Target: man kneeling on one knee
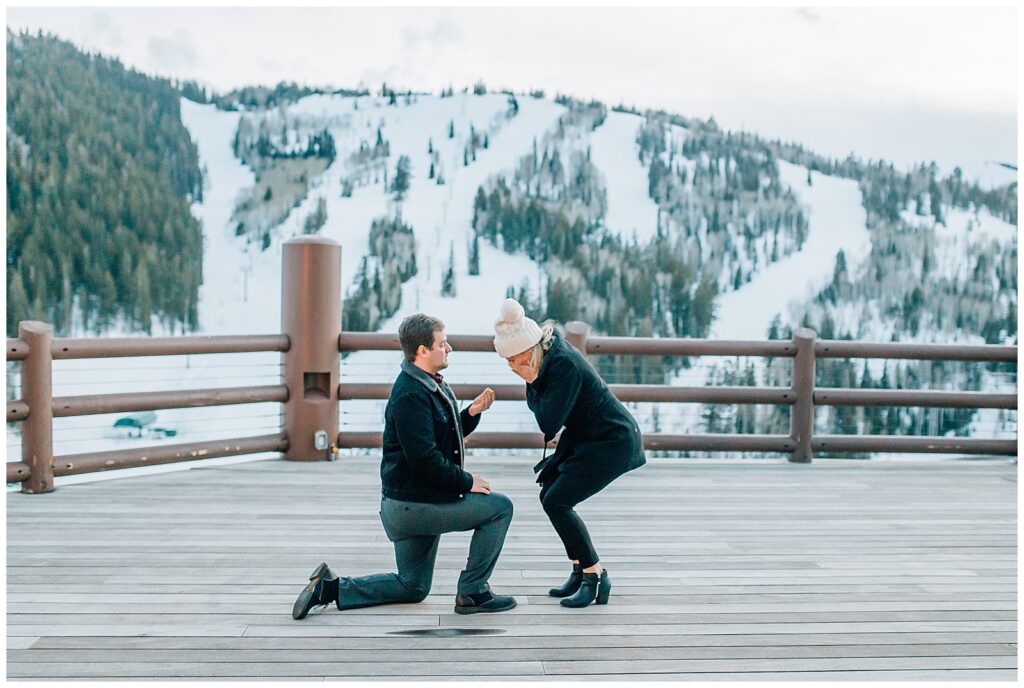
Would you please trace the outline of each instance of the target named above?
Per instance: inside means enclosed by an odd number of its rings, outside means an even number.
[[[385,532],[394,545],[398,572],[356,577],[338,577],[325,562],[318,565],[294,605],[292,615],[296,620],[305,618],[311,609],[333,603],[342,610],[392,603],[423,601],[429,593],[441,533],[473,530],[466,569],[459,576],[455,613],[502,612],[517,606],[514,597],[493,594],[487,583],[501,551],[514,510],[509,497],[491,491],[487,480],[463,470],[465,452],[464,436],[472,432],[494,400],[494,391],[488,388],[460,413],[454,393],[438,372],[448,367],[449,346],[442,321],[420,313],[407,317],[400,326],[399,339],[405,357],[386,406],[381,469],[382,495],[380,514]]]

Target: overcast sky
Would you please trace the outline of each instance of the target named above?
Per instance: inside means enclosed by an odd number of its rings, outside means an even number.
[[[398,88],[435,91],[451,83],[458,89],[482,79],[490,88],[536,88],[614,103],[660,108],[688,116],[713,117],[723,126],[798,141],[825,155],[884,158],[902,166],[935,158],[946,171],[958,164],[974,175],[990,160],[1017,162],[1017,10],[1013,8],[655,8],[645,9],[587,8],[403,8],[381,9],[341,8],[107,8],[8,8],[7,26],[14,31],[44,29],[89,50],[114,56],[144,72],[196,80],[218,90],[285,80],[316,85],[377,88],[383,80]]]

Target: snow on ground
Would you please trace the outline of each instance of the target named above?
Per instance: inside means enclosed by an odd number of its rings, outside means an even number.
[[[478,151],[476,162],[467,167],[461,167],[461,146],[454,152],[459,161],[446,185],[439,187],[417,175],[401,213],[404,219],[416,229],[418,274],[403,285],[402,306],[394,316],[380,325],[380,331],[397,331],[402,318],[418,310],[441,318],[450,334],[493,334],[493,324],[507,287],[528,280],[534,293],[541,283],[540,267],[523,255],[509,255],[480,241],[480,276],[468,275],[467,248],[471,235],[472,205],[477,189],[491,176],[513,168],[517,161],[543,133],[555,125],[564,108],[548,101],[521,98],[519,114],[506,124],[499,137],[491,136],[489,149]],[[495,353],[453,352],[450,367],[444,374],[450,382],[471,382],[484,379],[495,384],[522,384]],[[397,374],[401,356],[395,352],[360,351],[347,356],[342,365],[343,381],[391,382]],[[482,427],[487,430],[534,430],[536,425],[523,403],[499,402],[488,412]],[[380,428],[383,422],[384,401],[354,400],[342,404],[342,423],[353,430]],[[454,248],[456,297],[441,297],[441,284],[450,249]],[[426,134],[410,139],[422,148]]]
[[[985,210],[973,212],[954,208],[945,208],[945,224],[935,224],[933,215],[919,216],[908,210],[902,214],[903,219],[911,225],[935,229],[936,235],[935,270],[958,280],[967,280],[974,265],[963,259],[969,245],[994,241],[1006,246],[1017,239],[1017,227],[994,216]],[[970,434],[985,437],[1011,438],[1016,436],[1016,413],[1001,411],[997,409],[979,409],[970,426]],[[984,370],[982,380],[982,388],[993,393],[1017,393],[1016,376]],[[980,344],[986,343],[980,336],[960,336],[963,343]],[[922,332],[918,339],[934,340],[934,335],[928,332]]]
[[[789,305],[801,303],[831,280],[838,251],[844,250],[851,272],[869,254],[871,244],[858,184],[853,181],[811,172],[811,186],[807,184],[808,168],[778,160],[781,181],[792,189],[803,206],[809,222],[807,238],[801,250],[764,267],[738,289],[720,294],[715,305],[715,317],[708,337],[712,339],[757,341],[765,339],[772,319],[779,313],[786,323]],[[658,410],[660,427],[666,432],[703,432],[702,406],[686,405],[664,405]],[[702,386],[715,367],[721,367],[732,359],[717,357],[692,358],[693,367],[675,374],[669,384],[684,386]],[[638,409],[644,428],[654,427],[653,406],[645,405]],[[764,359],[752,358],[759,380]]]
[[[342,243],[343,263],[340,290],[348,291],[367,245],[371,220],[395,212],[394,202],[381,183],[357,188],[351,198],[342,198],[340,181],[347,173],[345,159],[365,138],[372,144],[379,126],[390,145],[389,174],[401,154],[412,160],[412,185],[400,211],[416,232],[420,274],[404,286],[401,311],[381,329],[394,331],[403,316],[418,309],[442,317],[452,333],[489,333],[507,286],[527,279],[535,291],[539,283],[539,268],[525,256],[511,256],[481,243],[481,277],[467,275],[467,241],[471,235],[472,201],[478,187],[491,175],[510,169],[536,138],[553,126],[565,108],[547,100],[522,99],[517,117],[505,120],[506,96],[456,96],[448,98],[421,97],[408,106],[386,107],[381,99],[361,98],[357,111],[351,98],[312,95],[289,108],[289,116],[302,115],[314,129],[326,124],[339,146],[337,161],[313,183],[309,195],[272,234],[272,242],[266,251],[234,234],[231,216],[238,195],[253,183],[253,172],[234,157],[231,145],[240,114],[182,100],[182,117],[197,146],[208,176],[203,201],[192,208],[202,223],[204,239],[203,283],[199,296],[200,326],[197,335],[277,334],[280,330],[281,242],[301,232],[302,224],[321,195],[327,200],[328,220],[321,233]],[[55,362],[54,387],[56,396],[279,384],[280,354],[262,353]],[[113,423],[125,413],[54,419],[56,455],[179,442],[200,441],[274,433],[281,426],[278,403],[159,411],[156,425],[177,430],[177,436],[160,441],[149,435],[128,439],[113,431]],[[400,357],[393,352],[357,352],[344,360],[343,379],[366,373],[371,380],[393,380]],[[468,380],[506,376],[505,382],[518,381],[496,355],[467,354],[479,362],[454,374]],[[374,402],[351,402],[345,405],[346,420],[353,429],[380,427],[381,415]],[[490,148],[477,150],[477,160],[463,167],[462,150],[472,124],[479,133],[488,132]],[[440,297],[441,278],[454,244],[457,298]],[[427,179],[429,137],[438,151],[447,183],[441,186]],[[20,453],[20,437],[8,437],[8,455]],[[448,122],[454,122],[456,137],[448,139]],[[510,410],[513,416],[522,416],[518,406]],[[116,331],[105,336],[132,334]]]
[[[608,209],[604,224],[609,230],[628,240],[635,234],[641,244],[647,243],[657,234],[658,208],[648,194],[648,170],[641,163],[637,154],[636,135],[643,121],[640,116],[621,112],[609,112],[604,123],[591,134],[591,160],[603,174],[607,191]]]
[[[995,241],[1004,247],[1015,241],[1017,231],[1016,227],[992,215],[986,210],[970,211],[944,206],[945,222],[937,225],[932,215],[919,216],[909,209],[901,212],[901,219],[910,225],[924,229],[934,229],[936,238],[933,271],[955,281],[968,281],[975,264],[964,259],[969,246]],[[855,333],[856,338],[868,341],[892,341],[894,326],[891,319],[880,314],[876,302],[857,305],[846,305],[837,309],[835,320],[840,329]],[[954,335],[940,332],[924,326],[916,335],[905,332],[899,332],[899,340],[904,342],[931,343],[950,343],[954,337],[956,342],[966,344],[985,344],[985,339],[979,335],[958,332]],[[874,359],[868,362],[872,375],[878,378],[886,361]],[[994,382],[992,388],[986,382],[983,387],[992,391],[1009,391]],[[795,320],[798,316],[794,311],[790,316]]]
[[[200,327],[196,335],[267,334],[280,332],[278,309],[280,283],[245,277],[238,267],[252,262],[255,276],[268,264],[268,256],[246,255],[243,243],[234,237],[229,221],[238,191],[252,183],[253,173],[235,158],[230,147],[239,115],[182,100],[182,117],[199,149],[199,156],[208,173],[203,203],[192,206],[195,214],[201,220],[204,246],[203,281],[199,294]],[[147,357],[54,361],[54,396],[62,396],[280,384],[279,353]],[[278,431],[281,406],[269,404],[164,410],[158,411],[156,426],[177,430],[175,438],[158,439],[147,435],[137,438],[124,438],[112,425],[123,413],[54,419],[54,452],[58,455],[136,447],[164,443],[207,441],[222,438],[254,436]],[[20,438],[8,436],[8,453],[20,452]],[[139,336],[129,332],[110,332],[104,336]],[[170,334],[157,327],[154,336]]]
[[[856,182],[811,172],[812,185],[807,185],[807,168],[779,161],[780,180],[793,190],[803,205],[809,221],[808,236],[801,250],[765,267],[739,289],[719,295],[709,338],[725,340],[765,340],[771,321],[777,313],[785,315],[789,303],[804,299],[822,286],[832,277],[836,255],[840,249],[845,250],[849,266],[853,269],[870,251],[870,236],[865,224],[866,219]],[[692,405],[666,405],[659,409],[659,424],[664,432],[703,432],[701,407]],[[713,368],[728,360],[720,357],[692,358],[694,366],[675,375],[669,384],[684,386],[702,386]],[[637,410],[644,427],[653,427],[654,406],[646,405]],[[763,359],[753,358],[756,370],[760,371]]]
[[[780,180],[794,191],[805,208],[809,223],[808,236],[801,250],[765,267],[749,282],[737,290],[723,294],[716,303],[716,317],[711,328],[710,338],[729,340],[763,340],[775,314],[785,315],[790,302],[803,300],[824,286],[832,276],[838,251],[844,250],[851,271],[870,251],[870,235],[866,227],[866,215],[861,203],[861,194],[855,181],[832,177],[816,172],[811,173],[812,185],[807,185],[807,168],[779,160]]]
[[[948,207],[944,208],[945,220],[944,224],[936,224],[933,215],[917,216],[912,210],[905,210],[901,215],[903,220],[912,226],[936,230],[936,261],[935,270],[956,280],[967,280],[974,265],[963,259],[968,246],[993,241],[1003,245],[1008,245],[1016,240],[1017,227],[992,215],[987,210],[971,211]]]
[[[508,255],[481,241],[481,276],[468,276],[467,255],[473,196],[489,176],[508,171],[554,125],[565,108],[547,100],[521,98],[517,117],[506,119],[506,98],[498,93],[480,97],[462,94],[447,98],[420,96],[389,108],[383,99],[310,96],[287,108],[288,115],[312,129],[329,128],[339,150],[336,162],[314,181],[307,197],[273,233],[267,251],[234,235],[231,216],[238,195],[253,183],[253,172],[234,157],[231,145],[240,114],[182,100],[182,116],[195,141],[207,173],[203,202],[192,207],[204,231],[204,281],[199,294],[200,335],[279,333],[281,242],[298,234],[321,196],[327,202],[328,220],[321,233],[342,243],[341,293],[348,292],[367,246],[371,220],[398,211],[382,180],[356,188],[350,198],[340,197],[341,181],[348,173],[346,158],[364,139],[373,145],[378,127],[390,145],[389,178],[400,154],[412,160],[412,185],[400,211],[416,233],[419,274],[403,286],[402,307],[379,329],[394,332],[405,315],[419,310],[441,317],[452,334],[490,334],[507,286],[528,282],[534,291],[544,287],[540,268],[524,256]],[[781,177],[806,205],[811,228],[803,250],[761,270],[752,281],[720,297],[711,338],[762,340],[774,315],[828,282],[839,249],[844,249],[852,270],[871,245],[856,183],[815,173],[807,186],[807,169],[779,161]],[[54,362],[55,396],[278,384],[280,377],[280,354],[266,353]],[[655,233],[657,208],[647,195],[647,173],[637,160],[635,139],[639,116],[610,112],[605,123],[589,136],[593,159],[608,183],[608,229],[645,240]],[[164,442],[190,442],[273,433],[280,427],[279,404],[158,411],[158,425],[176,429],[179,435]],[[126,439],[114,435],[112,423],[123,414],[54,419],[56,455],[156,444],[154,437]],[[1016,228],[986,214],[949,211],[945,259],[954,260],[963,241],[1015,236]],[[449,381],[521,384],[497,355],[455,351],[445,375]],[[342,381],[390,382],[398,372],[398,352],[356,352],[342,360]],[[536,430],[532,416],[521,402],[499,402],[485,415],[482,431]],[[342,403],[342,427],[353,430],[380,429],[385,402],[351,401]],[[702,429],[700,405],[661,405],[658,423],[661,432],[688,432]],[[704,358],[676,377],[672,384],[703,385],[710,367],[723,359]],[[489,136],[489,148],[477,150],[477,159],[464,167],[461,155],[471,126]],[[456,298],[442,298],[439,285],[451,250],[455,250]],[[428,179],[428,138],[438,152],[445,186]],[[631,405],[646,430],[655,427],[653,404]],[[17,436],[8,436],[8,456],[20,453]],[[996,420],[982,413],[978,422],[983,431]],[[456,137],[448,139],[448,122],[454,122]],[[104,336],[123,336],[131,333],[115,331]],[[157,326],[156,336],[170,334]]]
[[[983,188],[997,188],[1017,181],[1017,170],[1009,168],[1004,164],[990,160],[982,165],[977,175],[966,174],[965,178],[969,181],[979,184]]]

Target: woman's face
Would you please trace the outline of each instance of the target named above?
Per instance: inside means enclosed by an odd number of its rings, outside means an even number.
[[[532,348],[531,348],[513,356],[511,356],[506,359],[510,366],[520,366],[529,364],[532,354]]]

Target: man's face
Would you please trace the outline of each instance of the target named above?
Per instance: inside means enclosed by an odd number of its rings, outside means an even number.
[[[433,333],[434,341],[433,345],[429,350],[422,345],[419,349],[417,355],[426,368],[436,373],[448,367],[448,354],[452,351],[452,347],[448,343],[444,330],[440,330]]]

